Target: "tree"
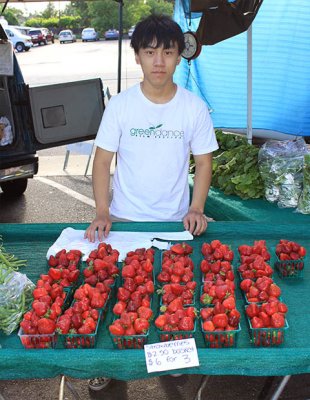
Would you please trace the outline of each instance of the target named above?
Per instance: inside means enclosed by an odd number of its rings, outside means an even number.
[[[116,2],[109,0],[99,0],[94,2],[89,3],[89,14],[92,26],[98,31],[104,32],[108,29],[113,28],[118,28],[118,14],[119,6]]]
[[[8,22],[9,25],[19,25],[23,24],[24,20],[22,11],[13,7],[8,7],[5,11],[3,15]]]
[[[49,18],[56,17],[58,16],[58,12],[53,3],[49,2],[47,6],[43,12],[41,13],[41,17],[46,19]]]

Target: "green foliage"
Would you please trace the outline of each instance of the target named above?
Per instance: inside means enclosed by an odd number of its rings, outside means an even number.
[[[258,147],[247,143],[247,139],[238,135],[229,134],[225,134],[221,131],[216,131],[216,134],[220,148],[214,155],[212,170],[213,168],[212,185],[220,189],[226,194],[239,196],[243,199],[260,198],[264,196],[264,185],[258,167],[258,155],[259,149]]]
[[[19,10],[16,8],[12,7],[10,8],[8,7],[3,14],[4,18],[7,20],[9,25],[19,25],[21,24],[23,20],[22,18],[23,14],[21,10]]]
[[[79,28],[80,24],[81,18],[80,16],[61,16],[59,20],[59,27],[62,29],[74,29],[72,30]]]
[[[54,4],[50,2],[49,2],[47,6],[43,12],[41,13],[41,17],[45,19],[53,18],[58,16],[58,12]]]
[[[90,25],[98,31],[102,33],[107,30],[111,28],[118,28],[118,16],[119,4],[111,0],[97,0],[99,1],[90,2],[88,6],[88,10],[90,21]]]

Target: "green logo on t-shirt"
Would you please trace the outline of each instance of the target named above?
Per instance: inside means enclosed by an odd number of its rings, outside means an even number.
[[[174,130],[170,130],[160,129],[163,125],[164,124],[160,124],[158,125],[150,126],[150,127],[146,129],[140,128],[131,128],[130,131],[130,135],[134,137],[143,138],[148,138],[152,137],[158,139],[183,139],[184,135],[184,131]]]

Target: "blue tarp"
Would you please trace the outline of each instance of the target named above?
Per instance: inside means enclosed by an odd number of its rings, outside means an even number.
[[[262,5],[252,25],[253,85],[253,116],[252,123],[253,129],[269,130],[294,135],[310,136],[310,4],[309,0],[300,0],[296,2],[289,0],[265,0]],[[190,65],[183,59],[175,74],[175,82],[193,91],[207,102],[213,111],[212,116],[215,127],[229,129],[245,129],[247,125],[247,34],[246,32],[211,46],[203,46],[202,51],[198,58],[191,61]],[[200,18],[187,19],[184,8],[188,10],[190,6],[190,0],[175,0],[174,18],[180,25],[184,31],[190,30],[196,31],[199,24]]]

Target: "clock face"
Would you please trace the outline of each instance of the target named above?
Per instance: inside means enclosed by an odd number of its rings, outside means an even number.
[[[189,31],[184,33],[185,48],[181,55],[184,59],[191,60],[199,56],[201,50],[201,46],[199,42],[197,37],[194,32]]]

